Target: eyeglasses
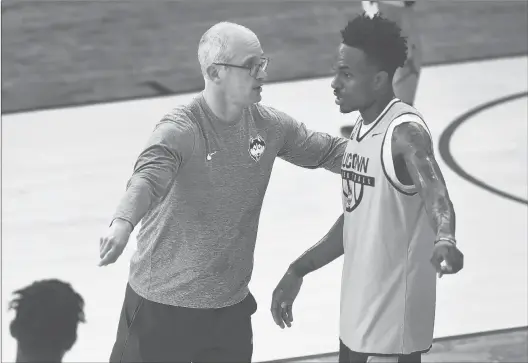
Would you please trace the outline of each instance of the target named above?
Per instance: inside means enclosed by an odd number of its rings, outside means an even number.
[[[266,71],[267,67],[269,63],[269,58],[265,57],[261,57],[259,62],[256,63],[250,66],[244,66],[231,64],[223,63],[213,63],[213,64],[222,66],[238,68],[250,70],[249,71],[250,76],[256,78],[258,75],[260,71]]]

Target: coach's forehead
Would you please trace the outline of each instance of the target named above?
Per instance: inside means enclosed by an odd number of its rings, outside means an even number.
[[[263,53],[260,42],[258,38],[254,33],[248,32],[244,32],[240,31],[233,34],[230,37],[228,45],[230,52],[233,56],[233,61],[238,61],[236,62],[243,63],[250,62],[261,57]]]

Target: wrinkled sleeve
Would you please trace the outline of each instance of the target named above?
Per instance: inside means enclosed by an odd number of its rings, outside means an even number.
[[[313,131],[307,128],[304,124],[297,121],[288,115],[279,111],[275,111],[278,118],[279,125],[282,129],[282,134],[281,147],[278,153],[279,157],[295,165],[310,169],[323,168],[336,173],[340,173],[342,160],[347,144],[348,140],[340,137],[335,137],[325,133]]]
[[[119,204],[112,220],[117,218],[125,220],[136,226],[146,213],[152,208],[153,204],[160,201],[167,193],[180,168],[191,156],[194,148],[194,133],[189,123],[179,119],[164,119],[157,125],[136,161],[132,175],[128,181],[125,193]]]

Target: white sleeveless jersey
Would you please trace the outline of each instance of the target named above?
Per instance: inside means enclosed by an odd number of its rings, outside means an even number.
[[[429,131],[417,110],[395,98],[372,124],[365,126],[360,117],[354,127],[342,162],[342,177],[344,220],[344,261],[342,277],[340,325],[340,338],[351,351],[375,354],[407,354],[430,349],[433,335],[436,293],[436,272],[430,261],[432,255],[435,235],[428,219],[423,202],[413,186],[405,186],[397,179],[391,151],[392,132],[395,126],[404,122],[417,122]]]

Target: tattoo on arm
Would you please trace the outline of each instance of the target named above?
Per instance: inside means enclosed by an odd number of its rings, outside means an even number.
[[[455,213],[453,205],[450,199],[445,181],[435,158],[430,137],[426,130],[420,124],[410,122],[401,124],[395,128],[394,136],[398,149],[403,155],[408,172],[423,201],[432,226],[436,234],[437,238],[444,237],[454,238],[455,234]]]

